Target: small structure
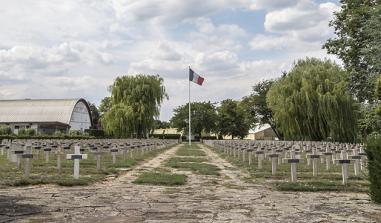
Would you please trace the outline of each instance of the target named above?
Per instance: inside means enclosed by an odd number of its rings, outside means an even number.
[[[69,130],[76,130],[83,131],[90,128],[92,126],[92,122],[90,110],[88,103],[83,99],[40,99],[36,100],[28,99],[22,100],[0,100],[0,124],[8,125],[11,129],[13,133],[18,134],[19,129],[34,129],[37,133],[44,134],[52,134],[57,131],[67,132]]]

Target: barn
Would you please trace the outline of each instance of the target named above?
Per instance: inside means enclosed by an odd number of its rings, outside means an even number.
[[[12,100],[0,100],[0,125],[8,125],[16,135],[20,129],[27,128],[32,128],[39,134],[52,134],[58,131],[65,132],[69,130],[76,130],[83,131],[90,128],[92,125],[91,115],[89,106],[86,100],[81,98],[79,99],[34,99]]]

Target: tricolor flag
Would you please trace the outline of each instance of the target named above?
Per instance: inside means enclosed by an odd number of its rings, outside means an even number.
[[[190,67],[189,70],[189,81],[191,81],[199,85],[202,85],[204,81],[204,78],[195,73]]]

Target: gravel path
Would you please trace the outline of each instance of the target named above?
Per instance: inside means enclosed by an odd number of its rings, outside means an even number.
[[[178,187],[136,185],[131,183],[139,173],[160,167],[166,159],[174,156],[179,146],[176,146],[117,178],[85,187],[63,187],[48,185],[0,189],[0,222],[130,222],[239,222],[381,222],[381,206],[370,203],[367,194],[351,193],[306,193],[273,191],[263,185],[249,184],[241,180],[248,174],[234,167],[205,146],[200,146],[207,153],[208,162],[221,168],[221,176],[206,176],[196,175],[187,171],[171,170],[177,173],[184,173],[189,177],[186,185]]]

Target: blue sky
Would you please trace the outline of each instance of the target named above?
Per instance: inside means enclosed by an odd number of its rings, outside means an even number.
[[[189,65],[206,79],[202,87],[192,85],[192,100],[216,102],[228,98],[239,99],[250,93],[251,87],[260,80],[279,77],[283,71],[289,70],[295,60],[307,57],[329,58],[341,63],[334,57],[328,54],[320,47],[328,38],[333,37],[333,31],[328,25],[335,11],[339,10],[339,1],[305,0],[189,0],[185,1],[173,0],[49,0],[36,0],[32,1],[15,0],[0,2],[0,25],[2,32],[0,39],[0,99],[33,98],[71,98],[82,97],[98,105],[102,98],[109,95],[107,88],[118,75],[157,74],[163,76],[170,99],[162,104],[161,119],[168,120],[171,116],[174,108],[187,102],[187,69]]]

